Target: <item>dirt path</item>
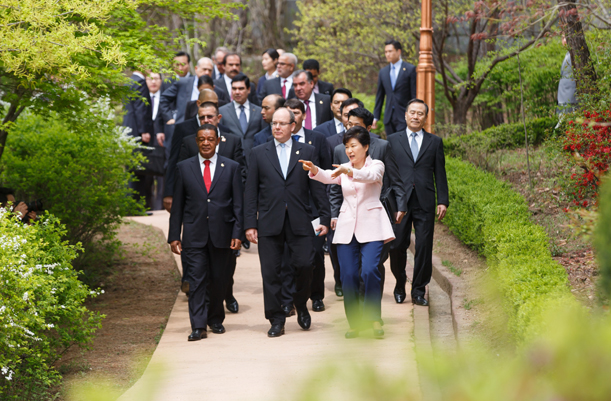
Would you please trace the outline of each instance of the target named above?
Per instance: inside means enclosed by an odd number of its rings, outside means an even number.
[[[332,292],[333,284],[330,264],[327,258],[326,303],[327,311],[320,313],[312,313],[312,328],[308,333],[300,329],[294,316],[286,321],[286,335],[276,339],[267,338],[268,323],[264,318],[261,276],[256,246],[247,251],[243,250],[237,266],[234,293],[240,305],[240,312],[236,315],[228,314],[225,321],[226,333],[221,335],[210,334],[207,339],[197,342],[186,342],[190,332],[186,296],[179,294],[160,342],[142,378],[120,398],[121,401],[134,400],[191,400],[195,397],[228,401],[237,400],[290,399],[294,397],[307,379],[330,363],[348,368],[369,361],[380,372],[388,377],[403,377],[407,383],[418,383],[413,338],[412,304],[396,304],[392,297],[392,286],[387,284],[383,298],[383,316],[385,323],[386,338],[382,340],[363,338],[347,341],[343,336],[347,329],[342,300]],[[166,212],[156,212],[153,216],[134,218],[135,221],[156,226],[167,232],[168,216]],[[343,399],[340,393],[335,399]]]

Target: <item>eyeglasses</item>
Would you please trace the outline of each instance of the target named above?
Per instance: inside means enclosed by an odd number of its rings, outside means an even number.
[[[277,65],[278,66],[293,65],[291,64],[282,62],[278,62]]]
[[[218,116],[214,115],[205,115],[203,116],[199,116],[200,121],[209,120],[211,120],[215,118],[216,117]]]
[[[292,122],[271,122],[271,126],[274,127],[278,126],[283,127],[292,124]]]

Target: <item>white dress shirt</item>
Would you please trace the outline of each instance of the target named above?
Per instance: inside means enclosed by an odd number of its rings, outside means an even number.
[[[284,78],[280,77],[280,88],[282,89],[283,84],[285,84],[286,88],[286,96],[288,97],[290,89],[291,89],[293,82],[293,77],[291,76],[287,77],[289,78]],[[286,84],[285,82],[286,79]]]
[[[214,74],[214,78],[215,80],[220,78],[221,76],[221,74],[216,65],[215,63],[213,73]]]
[[[153,108],[152,109],[152,118],[153,122],[155,120],[158,113],[159,108],[160,96],[160,90],[156,91],[158,92],[152,93],[151,92],[150,96]]]
[[[206,159],[202,157],[200,153],[198,153],[198,157],[202,175],[202,179],[203,179],[204,169],[205,171],[205,166],[204,161],[206,160],[210,160],[210,166],[211,182],[213,181],[217,162],[218,157],[216,152],[210,159]]]
[[[422,144],[424,134],[422,130],[422,129],[417,132],[416,133],[416,137],[415,137],[417,145],[418,145],[419,152]],[[408,141],[411,147],[412,136],[411,136],[413,132],[408,128],[406,130]]]
[[[200,92],[199,92],[197,84],[198,84],[198,78],[199,77],[195,76],[193,82],[193,86],[192,90],[191,101],[195,101],[198,100]]]
[[[245,100],[247,101],[243,104],[247,122],[251,121],[250,120],[250,104],[248,100]],[[238,118],[238,122],[240,117],[241,112],[242,112],[240,108],[242,105],[241,105],[235,101],[233,101],[235,109],[236,115]]]
[[[336,118],[334,118],[335,127],[337,135],[343,131],[347,131],[346,130],[342,122]]]
[[[393,73],[392,66],[394,66],[394,75],[395,81],[396,83],[402,64],[402,59],[399,59],[396,63],[392,64],[391,63],[391,68],[390,73]]]
[[[286,163],[287,167],[289,165],[292,146],[292,140],[289,140],[285,142]],[[280,161],[281,153],[281,145],[280,147],[281,142],[274,138],[274,141],[279,161]]]
[[[303,126],[302,126],[298,132],[291,135],[299,135],[299,142],[301,143],[305,143],[305,132]]]
[[[225,82],[230,98],[232,99],[232,78],[230,78],[225,74],[223,74],[223,78]]]
[[[311,117],[311,129],[313,129],[317,126],[316,105],[315,98],[315,94],[316,93],[312,92],[310,97],[308,100],[310,109]],[[307,115],[307,111],[308,103],[307,105],[305,101],[301,101],[303,102],[305,107],[306,107],[306,113]],[[305,116],[304,118],[304,124],[305,122]]]

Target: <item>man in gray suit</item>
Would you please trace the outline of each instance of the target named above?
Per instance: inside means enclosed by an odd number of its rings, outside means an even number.
[[[561,76],[558,87],[558,94],[557,99],[558,103],[557,114],[561,115],[565,113],[569,113],[573,111],[578,103],[576,97],[576,83],[573,76],[570,52],[567,52],[561,66]],[[563,34],[562,43],[566,48],[567,42]]]
[[[242,138],[242,146],[247,158],[254,143],[254,136],[267,126],[261,115],[261,107],[253,104],[248,100],[251,90],[250,79],[244,73],[239,73],[232,78],[231,87],[233,101],[221,107],[219,111],[224,116],[224,123],[231,132]]]

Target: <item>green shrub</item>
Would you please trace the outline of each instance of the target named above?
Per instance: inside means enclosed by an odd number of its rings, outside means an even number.
[[[599,291],[604,299],[608,300],[611,296],[611,181],[608,177],[600,188],[599,201],[599,212],[595,230],[594,241],[600,273],[600,277],[598,281]]]
[[[353,93],[353,97],[357,98],[363,102],[365,108],[372,113],[374,112],[375,104],[375,95],[369,95],[362,93]],[[382,138],[386,138],[386,134],[384,128],[383,119],[384,121],[384,108],[382,108],[380,119],[377,124],[377,129],[370,131],[376,134],[381,136]]]
[[[29,400],[43,398],[48,387],[57,383],[60,377],[53,364],[67,348],[74,345],[85,346],[91,341],[94,331],[100,327],[101,314],[89,312],[83,304],[87,297],[96,294],[79,281],[77,275],[71,264],[80,249],[78,245],[71,245],[61,239],[66,232],[55,216],[47,215],[33,226],[25,226],[18,222],[12,214],[0,208],[0,309],[0,392],[2,400]]]
[[[505,124],[493,127],[480,132],[475,132],[458,136],[452,136],[444,140],[444,150],[448,156],[471,159],[471,155],[475,153],[484,155],[502,149],[512,149],[525,146],[524,126],[521,122],[512,124]],[[526,122],[527,128],[529,145],[536,145],[542,142],[557,123],[556,118],[540,118]]]
[[[120,133],[105,105],[93,105],[99,117],[75,124],[62,121],[56,114],[44,117],[30,113],[21,117],[11,129],[2,161],[2,180],[5,186],[11,187],[18,191],[17,198],[29,200],[42,198],[45,207],[66,226],[66,238],[72,244],[81,243],[85,251],[75,264],[87,272],[95,252],[90,252],[95,245],[112,243],[116,227],[126,215],[142,209],[131,197],[128,182],[131,177],[130,169],[137,165],[140,155],[132,153],[135,145],[132,139]]]
[[[548,239],[543,228],[530,222],[528,209],[525,199],[511,188],[509,184],[498,180],[492,174],[481,171],[469,163],[449,157],[446,164],[450,193],[450,207],[444,221],[450,229],[461,241],[477,250],[487,258],[488,263],[493,269],[495,281],[504,299],[509,318],[510,330],[519,342],[537,332],[537,317],[547,309],[549,305],[560,302],[574,302],[568,288],[568,282],[565,270],[552,259],[548,246]]]

